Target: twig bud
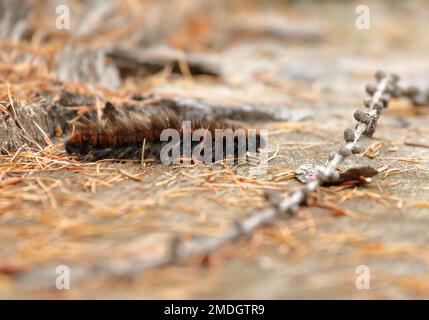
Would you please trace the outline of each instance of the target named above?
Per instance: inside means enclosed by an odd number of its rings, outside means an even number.
[[[358,121],[362,123],[369,124],[373,119],[371,115],[367,113],[360,110],[356,110],[354,114],[354,118]]]
[[[376,86],[375,86],[371,84],[367,84],[365,88],[366,92],[370,95],[372,96],[376,91],[377,90]]]
[[[353,142],[355,137],[354,132],[352,129],[346,129],[344,132],[344,138],[346,142]]]
[[[378,70],[377,72],[376,70],[375,77],[378,80],[376,81],[381,81],[382,79],[386,77],[386,76],[385,72],[384,72],[380,70]]]

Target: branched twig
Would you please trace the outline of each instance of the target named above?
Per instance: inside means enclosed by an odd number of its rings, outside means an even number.
[[[346,129],[343,136],[347,144],[338,151],[330,154],[328,162],[315,178],[310,181],[303,187],[293,192],[289,197],[285,198],[278,194],[267,194],[267,199],[270,204],[267,208],[255,210],[251,216],[242,220],[238,220],[223,233],[217,236],[203,238],[187,244],[183,243],[179,237],[175,237],[171,243],[169,252],[164,256],[157,259],[145,260],[137,258],[129,264],[111,264],[109,269],[113,274],[130,276],[136,274],[144,269],[166,266],[182,259],[200,255],[206,255],[239,238],[253,233],[257,228],[273,223],[277,217],[285,213],[295,214],[299,207],[306,203],[308,196],[324,183],[338,178],[337,168],[349,155],[362,152],[357,142],[363,134],[372,136],[375,131],[378,119],[383,108],[387,108],[389,100],[392,96],[398,96],[397,75],[386,75],[380,71],[376,73],[377,86],[368,85],[365,90],[372,96],[364,100],[364,104],[369,110],[365,112],[359,110],[354,113],[354,117],[358,123],[354,129]],[[107,266],[103,265],[103,270]]]
[[[357,142],[363,134],[370,136],[374,134],[377,124],[377,122],[383,108],[387,108],[389,100],[392,96],[397,96],[397,92],[398,88],[397,84],[399,77],[393,74],[388,76],[379,70],[375,76],[378,82],[378,86],[368,85],[365,90],[372,96],[364,100],[364,104],[369,110],[365,112],[358,110],[354,113],[354,117],[358,123],[354,129],[346,129],[344,132],[344,138],[347,144],[337,152],[332,152],[326,165],[316,178],[310,181],[302,188],[292,193],[289,198],[279,200],[278,198],[271,198],[270,203],[277,208],[279,213],[285,213],[294,214],[298,210],[299,206],[305,203],[310,193],[314,192],[320,185],[331,180],[338,179],[337,167],[350,155],[360,153],[361,149]]]

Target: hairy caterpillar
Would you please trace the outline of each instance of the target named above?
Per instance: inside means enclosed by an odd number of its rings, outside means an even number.
[[[248,132],[244,125],[240,123],[220,120],[210,121],[199,119],[180,119],[176,113],[164,108],[151,109],[132,106],[125,106],[118,109],[112,104],[108,102],[100,114],[95,110],[86,113],[75,123],[73,132],[65,143],[66,153],[78,155],[82,159],[90,161],[105,159],[140,159],[144,149],[144,158],[151,158],[160,159],[161,150],[169,142],[161,140],[161,133],[166,129],[176,129],[182,139],[186,129],[193,133],[200,129],[205,129],[209,138],[215,141],[216,129],[230,129],[235,132],[234,141],[234,157],[241,156],[238,145],[240,136],[246,140],[246,151],[249,146]],[[256,150],[264,145],[263,140],[260,135],[256,133]],[[190,128],[184,129],[182,125],[182,120],[188,120],[191,124]],[[204,141],[190,141],[192,149]],[[214,160],[215,150],[215,143],[213,143],[210,157]],[[183,138],[179,147],[183,148]],[[222,145],[225,151],[226,143]]]

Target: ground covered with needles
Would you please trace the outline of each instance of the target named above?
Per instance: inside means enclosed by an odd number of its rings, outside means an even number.
[[[368,2],[371,12],[371,30],[355,29],[356,3],[339,1],[296,2],[228,1],[105,1],[70,1],[72,23],[70,31],[55,29],[55,5],[48,1],[28,2],[28,10],[20,11],[12,1],[1,2],[0,108],[0,298],[266,298],[429,298],[429,106],[413,106],[405,99],[393,99],[381,115],[375,136],[361,139],[362,153],[347,158],[342,169],[365,165],[379,170],[370,183],[323,186],[294,217],[286,215],[246,236],[225,245],[218,250],[152,268],[150,262],[169,255],[178,238],[184,246],[198,239],[220,235],[237,221],[268,205],[264,193],[273,190],[286,195],[301,186],[294,173],[303,164],[324,164],[329,154],[344,145],[343,130],[354,126],[353,112],[364,108],[365,84],[374,82],[373,73],[379,69],[399,74],[401,84],[429,88],[427,27],[428,1]],[[259,128],[269,128],[269,157],[266,174],[255,176],[252,165],[164,165],[154,160],[86,163],[65,154],[64,139],[70,132],[65,119],[104,105],[107,100],[115,105],[132,104],[142,106],[167,103],[186,110],[243,120]],[[71,277],[70,290],[58,290],[55,286],[57,265],[68,265]],[[357,290],[355,283],[359,264],[370,268],[370,290]]]

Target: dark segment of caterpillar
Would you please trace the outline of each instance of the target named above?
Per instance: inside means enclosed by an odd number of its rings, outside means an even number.
[[[249,146],[247,138],[247,131],[244,125],[225,121],[219,121],[211,122],[199,119],[181,119],[173,112],[164,108],[148,109],[132,106],[124,106],[118,109],[112,104],[107,102],[100,115],[94,110],[87,112],[76,121],[72,134],[65,143],[67,153],[77,155],[80,160],[93,161],[104,159],[142,159],[142,150],[144,150],[144,159],[160,159],[161,149],[169,142],[160,140],[161,132],[165,129],[174,129],[179,132],[181,141],[180,154],[182,154],[184,129],[182,127],[182,121],[191,121],[191,133],[198,129],[205,129],[211,134],[212,142],[212,156],[213,162],[215,157],[215,129],[223,129],[242,130],[246,136],[246,151]],[[263,147],[265,143],[261,136],[257,132],[256,137],[256,149]],[[238,154],[238,135],[234,140],[234,157],[243,156]],[[192,150],[203,141],[191,141]],[[226,145],[224,137],[224,155]]]

